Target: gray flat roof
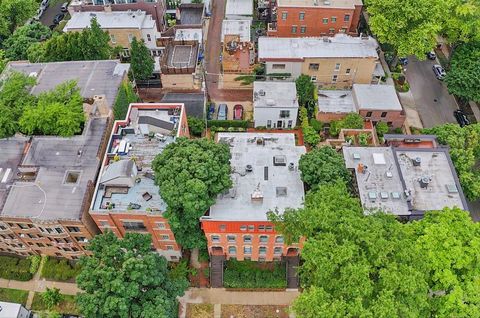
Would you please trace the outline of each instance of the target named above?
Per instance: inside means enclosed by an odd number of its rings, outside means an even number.
[[[256,81],[253,86],[254,96],[254,108],[264,107],[269,108],[275,107],[290,108],[299,108],[297,96],[296,85],[294,82],[281,82]]]
[[[236,16],[234,15],[241,16],[252,16],[253,14],[253,1],[249,0],[227,0],[225,12],[225,16],[227,17],[231,15]]]
[[[101,28],[106,29],[113,29],[117,28],[128,29],[140,29],[144,28],[148,29],[155,28],[155,22],[150,15],[149,15],[144,11],[136,10],[138,11],[119,11],[107,12],[103,11],[95,12],[75,12],[67,23],[64,28],[64,32],[82,29],[89,27],[93,18],[96,18]]]
[[[105,95],[108,105],[112,108],[119,88],[129,69],[130,65],[121,63],[117,60],[103,60],[101,61],[77,61],[59,62],[43,63],[9,62],[9,69],[29,75],[35,73],[37,77],[37,84],[32,88],[31,93],[37,95],[43,92],[51,90],[61,83],[70,80],[76,80],[81,92],[82,97],[87,98],[91,98],[97,95]]]
[[[394,86],[390,85],[354,84],[352,90],[353,96],[358,109],[367,110],[393,110],[402,111],[402,106],[399,100]]]
[[[413,214],[420,214],[428,210],[439,210],[445,207],[452,207],[456,206],[466,210],[467,205],[454,170],[449,161],[448,150],[442,148],[430,149],[409,149],[386,147],[343,147],[344,158],[347,168],[354,169],[360,198],[366,213],[371,210],[380,209],[386,212],[401,216],[407,216]],[[422,177],[429,184],[425,187],[421,186]],[[412,160],[418,160],[421,165],[415,166]]]
[[[33,137],[30,147],[23,160],[22,165],[39,167],[35,181],[25,182],[15,182],[10,190],[2,212],[3,216],[26,217],[37,218],[41,220],[64,219],[71,219],[78,220],[81,216],[81,208],[87,188],[88,181],[95,182],[96,176],[100,163],[97,154],[106,126],[106,118],[94,118],[86,124],[83,135],[68,138],[56,137]],[[76,182],[67,179],[69,172],[78,176]]]
[[[225,35],[240,35],[240,42],[251,42],[251,20],[223,20],[222,25],[222,33],[221,40],[223,43]]]
[[[354,37],[344,34],[338,34],[333,37],[316,37],[294,38],[270,37],[259,37],[258,46],[258,56],[260,60],[279,59],[295,59],[302,60],[306,58],[367,58],[369,57],[378,58],[377,50],[378,44],[375,39],[371,38]]]
[[[178,43],[167,47],[166,50],[167,58],[166,63],[168,67],[177,68],[184,68],[195,67],[197,60],[198,45],[191,45],[187,44],[183,45]]]
[[[351,90],[318,90],[318,107],[320,112],[331,113],[344,113],[357,112],[353,99]]]
[[[204,118],[205,102],[203,93],[166,93],[163,97],[161,101],[163,103],[184,103],[185,108],[187,116],[191,116],[203,119]]]
[[[201,4],[181,4],[179,8],[180,12],[180,24],[183,25],[201,25],[202,23],[203,7],[203,3]]]
[[[229,191],[218,196],[216,202],[210,209],[209,215],[202,218],[213,220],[243,220],[248,221],[267,220],[267,212],[277,209],[281,213],[287,208],[299,208],[303,206],[304,196],[304,187],[300,177],[300,172],[298,168],[298,162],[301,156],[307,150],[302,146],[296,146],[294,134],[280,133],[218,133],[218,141],[229,144],[232,156],[231,165],[234,170],[232,177],[234,185]],[[274,165],[274,158],[283,163],[285,165]],[[246,171],[247,165],[251,165],[252,172]],[[289,168],[289,163],[293,163],[293,169]],[[257,200],[252,199],[252,195],[257,196]]]

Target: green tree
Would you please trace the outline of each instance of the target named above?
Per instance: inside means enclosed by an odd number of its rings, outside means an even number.
[[[63,300],[63,296],[60,294],[60,290],[57,288],[49,288],[47,287],[45,292],[43,293],[42,294],[42,299],[48,309],[51,309],[57,305]]]
[[[314,188],[320,185],[335,182],[339,180],[347,184],[351,181],[350,173],[345,166],[343,156],[337,152],[331,146],[325,146],[313,150],[301,156],[299,163],[299,168],[301,172],[301,178],[310,188]]]
[[[201,119],[196,117],[188,116],[187,121],[188,119],[188,125],[190,133],[191,134],[194,136],[201,137],[202,134],[205,129],[205,121]]]
[[[205,244],[205,238],[199,226],[199,219],[215,201],[218,194],[230,188],[232,184],[230,177],[230,150],[226,144],[213,142],[204,138],[191,140],[184,138],[178,138],[176,142],[168,145],[155,159],[152,164],[155,173],[156,183],[159,187],[161,196],[168,206],[166,216],[178,242],[185,249],[201,247]]]
[[[12,34],[18,26],[22,25],[30,18],[34,15],[38,7],[37,1],[33,0],[0,0],[0,37],[6,38]]]
[[[466,43],[458,46],[453,53],[450,63],[450,69],[445,79],[449,93],[456,95],[470,101],[470,100],[480,102],[480,41],[478,42]]]
[[[375,128],[377,133],[379,137],[383,137],[384,134],[388,133],[389,129],[388,124],[382,121],[380,121],[376,124]]]
[[[16,29],[14,33],[3,43],[6,57],[12,60],[25,60],[28,58],[27,53],[30,46],[34,43],[42,41],[47,39],[51,36],[51,32],[49,28],[40,23],[36,22],[37,23],[27,24]]]
[[[80,34],[80,47],[83,52],[83,58],[86,60],[104,60],[109,58],[111,53],[112,49],[109,45],[110,37],[108,32],[102,30],[96,18],[91,19],[90,28],[84,29]]]
[[[316,103],[314,92],[316,88],[312,81],[310,76],[303,74],[296,79],[296,85],[298,100],[300,107],[304,107],[307,109],[309,118],[314,117],[315,114],[313,114]]]
[[[138,41],[135,36],[131,43],[131,70],[136,80],[145,80],[149,78],[152,74],[154,70],[154,60],[151,55],[150,51],[146,46],[143,40]]]
[[[138,233],[127,233],[123,239],[119,239],[110,231],[103,234],[97,235],[91,242],[88,248],[94,255],[81,258],[82,271],[77,277],[78,287],[84,291],[77,296],[77,303],[82,314],[86,317],[157,318],[155,317],[165,318],[176,317],[178,305],[176,297],[182,296],[189,283],[184,277],[172,278],[168,271],[166,259],[151,250],[151,236]]]
[[[8,62],[8,60],[5,56],[5,51],[0,49],[0,74],[4,70]]]
[[[443,27],[442,33],[446,36],[450,43],[461,43],[475,41],[480,41],[480,3],[475,0],[455,0],[444,2],[444,4],[448,6],[445,11],[449,13],[443,15],[442,23]]]
[[[115,120],[121,120],[125,119],[127,114],[130,103],[135,103],[140,101],[140,99],[134,90],[130,82],[122,84],[117,95],[113,109],[114,113]]]
[[[330,124],[330,129],[329,131],[332,136],[336,136],[340,133],[341,129],[362,129],[364,126],[364,121],[363,117],[356,113],[351,113],[347,114],[346,117],[341,120],[336,121],[332,121]]]

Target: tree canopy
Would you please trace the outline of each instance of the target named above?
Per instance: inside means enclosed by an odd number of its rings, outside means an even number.
[[[37,1],[33,0],[0,0],[0,38],[4,39],[11,35],[15,30],[19,26],[23,25],[26,21],[34,15],[38,7]]]
[[[178,305],[175,297],[183,295],[184,291],[188,286],[188,281],[183,277],[172,277],[169,273],[166,259],[151,250],[151,236],[138,233],[127,233],[123,239],[119,239],[109,230],[105,234],[97,235],[91,242],[88,248],[94,255],[81,258],[82,271],[77,277],[77,286],[85,292],[77,295],[77,303],[82,314],[87,317],[154,318],[158,317],[165,318],[176,317]]]
[[[126,83],[122,83],[122,84],[117,95],[113,109],[115,120],[121,120],[125,119],[127,114],[130,103],[140,102],[139,96],[137,95],[132,86],[130,82]]]
[[[325,146],[313,150],[301,156],[299,163],[299,168],[301,172],[301,178],[310,188],[314,188],[321,184],[331,183],[340,180],[346,183],[350,182],[351,178],[349,171],[346,169],[343,156],[335,151],[336,150],[329,146]]]
[[[230,188],[232,184],[230,177],[230,151],[228,145],[212,141],[204,138],[191,140],[184,138],[178,138],[176,142],[169,144],[155,159],[152,164],[155,174],[155,180],[161,196],[168,206],[166,216],[173,231],[177,242],[184,248],[195,248],[204,246],[205,238],[199,226],[199,219],[215,201],[218,194]]]
[[[330,124],[330,129],[329,131],[332,136],[336,136],[340,133],[341,129],[362,129],[364,126],[364,120],[362,116],[357,113],[352,112],[352,113],[347,114],[345,118],[341,119],[342,120],[332,121]]]
[[[478,42],[466,43],[459,45],[454,51],[450,63],[450,69],[445,79],[449,93],[456,95],[465,99],[480,102],[480,41]]]
[[[145,80],[149,78],[152,74],[154,70],[154,60],[151,55],[150,51],[146,46],[143,40],[138,41],[135,36],[131,43],[131,70],[136,80]]]
[[[314,93],[315,89],[315,85],[312,81],[310,76],[303,74],[296,79],[296,85],[298,100],[300,107],[304,107],[307,109],[308,117],[310,118],[314,116],[314,109],[316,105],[315,97]]]
[[[14,33],[3,43],[5,50],[5,55],[8,59],[13,60],[25,60],[28,58],[27,53],[29,47],[33,44],[47,39],[51,36],[51,32],[49,28],[38,22],[30,24],[27,24],[16,29]]]

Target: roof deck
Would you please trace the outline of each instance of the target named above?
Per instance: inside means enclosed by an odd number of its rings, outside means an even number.
[[[210,209],[209,215],[202,218],[212,220],[233,220],[258,221],[267,220],[267,212],[275,210],[282,212],[287,208],[299,208],[303,205],[304,197],[304,187],[300,177],[300,172],[298,168],[298,162],[300,158],[306,151],[305,147],[295,145],[295,139],[294,134],[282,133],[218,133],[218,142],[227,143],[230,147],[232,156],[231,165],[234,171],[232,175],[233,187],[228,191],[218,196],[216,202]]]

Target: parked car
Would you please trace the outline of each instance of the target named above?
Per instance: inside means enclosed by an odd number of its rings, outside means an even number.
[[[44,9],[40,8],[39,8],[36,13],[36,14],[33,19],[36,21],[38,21],[43,14],[44,13]]]
[[[215,112],[215,107],[214,103],[211,103],[207,114],[207,120],[211,120],[213,119],[213,115]]]
[[[429,51],[431,52],[426,53],[427,58],[431,60],[435,60],[436,58],[436,53],[433,51]]]
[[[44,10],[44,11],[48,8],[49,4],[49,0],[43,0],[40,5],[40,8]]]
[[[225,104],[220,104],[218,107],[217,120],[226,120],[227,118],[228,110],[228,106]]]
[[[401,65],[405,66],[407,65],[409,61],[407,57],[402,57],[398,59]]]
[[[233,111],[233,119],[236,120],[242,120],[243,118],[243,106],[239,104],[238,104],[234,106]]]
[[[465,113],[459,109],[454,111],[454,116],[456,119],[458,123],[461,127],[463,127],[470,124],[470,122],[467,117]]]
[[[68,11],[68,7],[69,3],[67,2],[66,2],[62,4],[61,8],[61,12],[66,12]]]
[[[438,64],[434,64],[432,68],[436,78],[439,80],[443,80],[445,78],[446,74],[446,73],[442,66]]]
[[[60,13],[56,15],[53,20],[53,24],[54,24],[58,25],[64,18],[66,16],[62,13]]]

